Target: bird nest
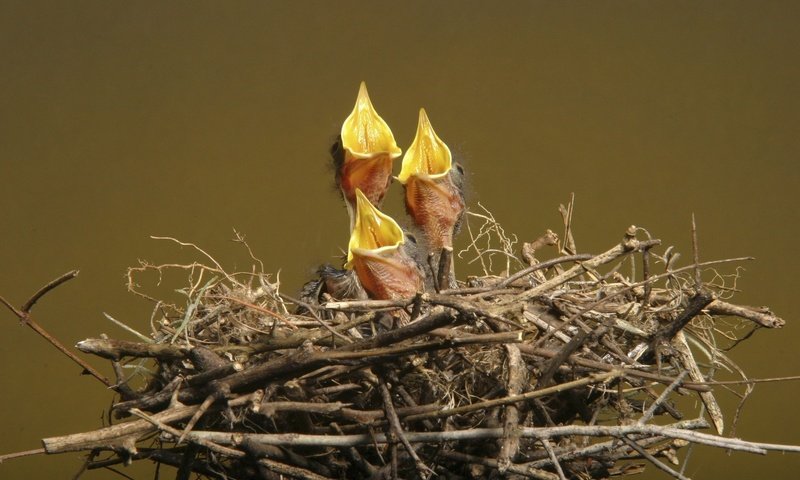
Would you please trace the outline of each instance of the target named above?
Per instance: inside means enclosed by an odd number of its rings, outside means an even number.
[[[200,247],[172,240],[195,249],[199,262],[183,265],[142,265],[129,269],[129,289],[155,303],[148,335],[125,326],[139,341],[93,338],[78,342],[77,349],[111,360],[117,379],[108,383],[120,397],[111,407],[113,423],[95,431],[44,439],[45,452],[88,451],[88,470],[146,459],[178,468],[177,478],[262,479],[293,478],[492,478],[583,479],[638,474],[649,463],[681,479],[678,451],[690,443],[761,453],[779,446],[752,443],[722,436],[726,422],[737,418],[717,405],[714,375],[721,371],[742,377],[726,386],[744,400],[753,386],[725,352],[761,327],[776,328],[784,323],[769,311],[730,304],[742,259],[699,261],[695,237],[693,260],[682,266],[673,247],[666,248],[642,228],[630,227],[611,248],[600,254],[578,254],[571,234],[571,206],[562,207],[565,229],[560,237],[550,232],[520,247],[486,211],[468,213],[468,247],[454,256],[455,265],[482,264],[484,273],[463,279],[456,289],[426,292],[401,300],[296,299],[281,291],[279,278],[268,274],[238,234],[253,263],[251,271],[230,273]],[[183,289],[156,294],[140,285],[147,279],[156,286],[177,270],[189,282]],[[394,321],[401,309],[410,322],[398,327]]]

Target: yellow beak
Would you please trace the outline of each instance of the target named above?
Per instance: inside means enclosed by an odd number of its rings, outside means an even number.
[[[354,109],[344,122],[341,129],[342,145],[348,154],[354,158],[369,158],[381,154],[387,154],[393,159],[399,157],[402,152],[396,143],[393,135],[388,125],[377,113],[370,100],[365,83],[362,81]]]
[[[452,166],[452,156],[449,148],[435,133],[425,111],[422,107],[419,113],[419,120],[416,135],[411,145],[403,158],[401,171],[397,178],[402,184],[406,184],[411,176],[426,177],[433,180],[441,178],[448,174]]]
[[[357,204],[355,225],[351,234],[348,251],[348,259],[345,267],[352,269],[355,255],[375,257],[377,259],[382,258],[387,254],[395,251],[405,242],[403,231],[394,219],[384,214],[374,207],[360,189],[356,189]]]

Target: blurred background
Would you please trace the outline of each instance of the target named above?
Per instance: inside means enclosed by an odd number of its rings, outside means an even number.
[[[557,207],[575,193],[574,235],[580,252],[598,253],[617,243],[628,225],[642,226],[689,258],[691,214],[697,215],[702,260],[753,255],[737,284],[736,304],[768,305],[788,322],[783,331],[761,331],[729,354],[754,378],[800,374],[796,296],[800,133],[799,2],[403,2],[55,2],[1,1],[0,17],[0,295],[20,305],[43,284],[72,268],[81,276],[47,295],[33,311],[35,318],[68,346],[101,333],[134,339],[104,318],[103,312],[146,332],[152,305],[126,292],[124,272],[141,258],[154,262],[186,261],[192,252],[149,236],[171,236],[200,245],[229,269],[248,269],[252,262],[233,239],[235,229],[243,234],[268,271],[279,272],[283,290],[293,294],[321,262],[336,262],[347,244],[348,222],[328,165],[328,147],[354,103],[359,81],[366,80],[374,103],[404,150],[414,137],[418,108],[424,105],[436,130],[469,171],[469,206],[485,205],[519,242],[533,240],[549,228],[562,231]],[[40,447],[40,438],[96,429],[113,396],[4,310],[0,312],[0,454]],[[745,409],[736,435],[755,441],[800,444],[800,416],[795,405],[800,383],[760,384]],[[700,479],[781,478],[796,474],[800,456],[732,454],[700,447],[694,451],[686,475]],[[0,465],[0,478],[72,478],[82,463],[81,455],[21,458]],[[404,217],[397,185],[383,206],[390,215]],[[153,466],[147,463],[122,470],[135,479],[153,478]],[[737,398],[719,393],[730,423]],[[86,479],[114,477],[107,471],[86,473]],[[652,467],[642,478],[666,478]],[[85,357],[110,375],[105,362]]]

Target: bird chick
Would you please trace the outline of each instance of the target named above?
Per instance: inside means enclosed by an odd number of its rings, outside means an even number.
[[[380,204],[391,182],[393,161],[401,155],[402,151],[398,146],[388,125],[378,114],[370,100],[365,83],[362,81],[354,109],[343,123],[339,137],[331,149],[336,175],[336,181],[347,205],[351,231],[355,224],[356,190],[360,189],[369,201],[375,206]]]
[[[406,208],[414,223],[421,233],[424,248],[429,256],[432,275],[428,277],[447,275],[446,281],[439,280],[436,288],[454,288],[456,284],[452,258],[449,259],[449,267],[440,268],[440,260],[444,257],[443,250],[449,257],[452,252],[454,235],[458,232],[465,209],[463,189],[463,170],[460,165],[453,163],[450,149],[435,133],[424,109],[420,109],[418,126],[415,138],[403,158],[401,172],[396,179],[405,186],[405,202]]]
[[[407,251],[405,234],[397,223],[391,218],[378,210],[358,188],[356,192],[357,204],[355,225],[349,242],[347,263],[344,268],[354,270],[360,283],[372,299],[394,299],[411,297],[424,288],[423,274],[411,254]]]

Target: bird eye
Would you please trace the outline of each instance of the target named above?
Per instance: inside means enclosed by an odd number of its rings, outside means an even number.
[[[455,166],[457,170],[460,175],[464,175],[464,167],[459,163],[455,163]]]
[[[410,243],[417,244],[417,241],[416,236],[410,233],[406,233],[406,238]]]

